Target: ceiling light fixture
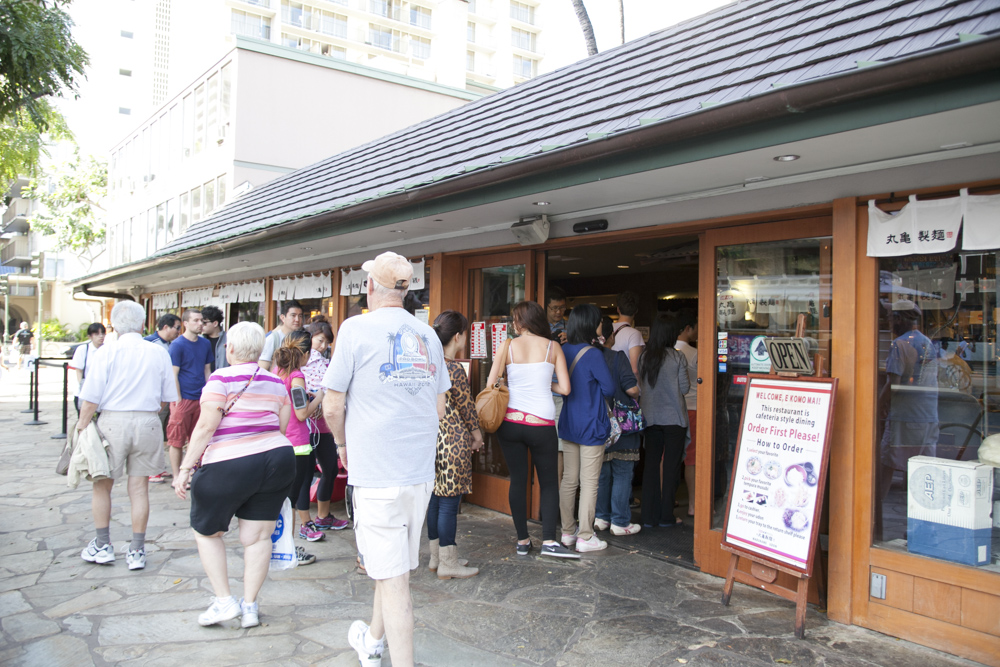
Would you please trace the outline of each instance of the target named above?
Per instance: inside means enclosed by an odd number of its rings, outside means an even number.
[[[800,159],[801,156],[793,154],[788,154],[784,155],[780,155],[773,158],[774,161],[783,162],[789,162],[794,161]]]
[[[533,203],[535,204],[533,205],[540,206],[546,206],[550,205],[550,202],[546,201],[538,201]]]
[[[622,269],[628,269],[631,267],[628,265],[618,265],[617,268]]]
[[[580,272],[576,271],[571,271],[570,270],[569,275],[580,275]]]

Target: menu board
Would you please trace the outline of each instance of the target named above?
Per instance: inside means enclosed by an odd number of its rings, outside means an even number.
[[[723,541],[726,546],[810,575],[822,503],[829,449],[832,412],[837,380],[830,378],[801,378],[790,380],[769,376],[751,375],[746,389],[739,437],[732,476]]]
[[[487,356],[486,349],[486,322],[471,322],[470,345],[470,359],[485,359]]]
[[[492,352],[491,357],[495,357],[500,347],[508,337],[508,323],[492,323],[491,328]]]

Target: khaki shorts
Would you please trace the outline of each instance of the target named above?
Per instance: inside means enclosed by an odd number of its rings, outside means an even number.
[[[354,487],[353,496],[356,541],[367,573],[372,579],[382,580],[400,576],[419,566],[418,555],[422,528],[434,483],[432,481],[410,486],[376,488]]]
[[[109,443],[108,453],[112,479],[118,479],[127,473],[128,476],[147,477],[162,473],[166,467],[162,444],[162,429],[157,413],[151,412],[129,412],[103,411],[98,420],[100,431]]]

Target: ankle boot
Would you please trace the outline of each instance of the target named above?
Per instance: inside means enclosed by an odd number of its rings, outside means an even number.
[[[443,579],[458,578],[462,579],[476,576],[479,572],[478,568],[470,567],[466,567],[460,563],[457,557],[457,549],[455,545],[444,547],[440,547],[440,561],[437,573],[439,579]]]
[[[439,539],[429,540],[430,550],[430,560],[428,565],[428,569],[433,572],[437,571],[439,563]]]

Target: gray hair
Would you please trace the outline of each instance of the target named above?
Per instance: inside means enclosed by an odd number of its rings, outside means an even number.
[[[257,362],[264,347],[266,334],[261,326],[254,322],[244,321],[233,325],[227,332],[227,347],[231,353],[234,361],[241,362]]]
[[[114,329],[119,335],[130,333],[141,333],[144,327],[146,316],[146,311],[141,305],[133,301],[121,301],[114,306],[111,313],[111,322]]]
[[[388,302],[393,303],[397,301],[401,302],[405,297],[407,292],[407,288],[399,289],[382,285],[373,279],[369,277],[369,281],[372,285],[372,297],[380,303]]]

